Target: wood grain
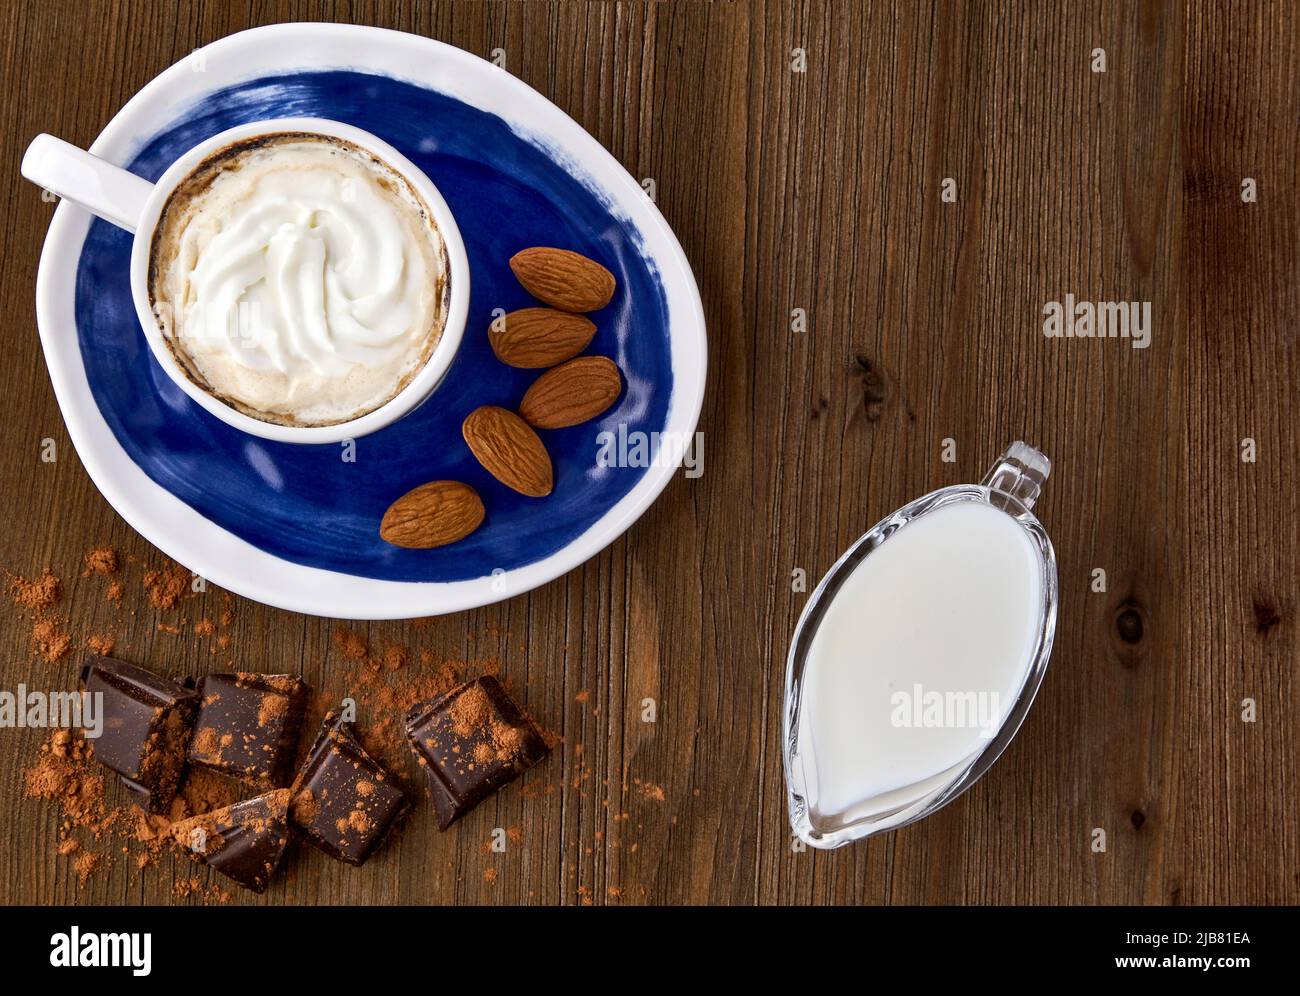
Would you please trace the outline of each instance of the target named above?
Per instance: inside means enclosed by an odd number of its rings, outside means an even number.
[[[819,3],[64,3],[7,5],[0,31],[4,82],[0,299],[9,318],[9,358],[0,368],[4,429],[0,566],[22,576],[50,567],[65,580],[61,622],[75,637],[111,632],[123,654],[181,674],[235,662],[252,670],[299,669],[318,687],[344,670],[333,623],[208,593],[161,611],[140,597],[140,572],[166,561],[118,518],[87,478],[70,445],[44,369],[32,308],[37,259],[52,207],[17,174],[22,146],[43,129],[84,145],[145,82],[198,46],[252,25],[290,20],[354,20],[426,34],[483,55],[504,48],[508,68],[576,118],[637,177],[649,177],[699,279],[711,335],[703,478],[677,480],[623,540],[562,580],[498,606],[432,621],[354,627],[375,646],[393,640],[443,659],[494,658],[533,714],[564,739],[547,764],[440,835],[424,803],[400,839],[359,871],[302,847],[284,879],[256,903],[1275,903],[1300,901],[1297,594],[1300,277],[1296,60],[1300,19],[1288,3],[823,4]],[[1013,438],[1035,442],[1056,464],[1038,509],[1058,548],[1062,601],[1053,664],[1034,711],[1001,762],[961,800],[917,826],[829,854],[791,849],[779,759],[784,652],[808,593],[792,589],[796,570],[813,582],[857,535],[900,504],[935,487],[974,480]],[[190,867],[169,857],[143,872],[119,860],[80,884],[69,860],[55,855],[56,811],[23,797],[21,772],[42,740],[34,731],[4,731],[9,761],[0,770],[0,899],[29,903],[168,903]],[[1086,300],[1151,301],[1153,343],[1045,339],[1041,309],[1069,293]],[[52,666],[34,656],[30,622],[8,607],[0,624],[0,688],[72,684],[75,654]],[[126,609],[105,602],[99,579],[78,577],[86,549],[106,543],[128,556]],[[231,605],[231,652],[158,628],[217,614]],[[484,848],[493,827],[521,827],[524,841],[495,856]],[[1258,202],[1242,202],[1245,177],[1257,181]],[[792,72],[792,49],[806,50],[806,72]],[[1242,722],[1243,699],[1256,701],[1258,721]],[[43,439],[58,447],[55,464],[40,461]],[[956,203],[940,200],[944,179],[956,181]],[[1090,590],[1094,569],[1106,570],[1106,592]],[[657,722],[642,722],[644,699],[656,700]],[[1106,72],[1091,71],[1095,48],[1106,49]],[[1106,852],[1091,849],[1094,828],[1106,830]],[[1254,464],[1240,458],[1245,438],[1258,445]]]

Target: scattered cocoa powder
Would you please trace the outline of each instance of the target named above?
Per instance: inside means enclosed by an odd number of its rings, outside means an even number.
[[[210,812],[234,804],[239,798],[239,790],[228,780],[213,771],[196,768],[190,768],[180,789],[180,804],[173,803],[172,821],[178,820],[193,815]]]
[[[62,596],[62,585],[60,580],[47,566],[40,577],[31,580],[15,575],[9,574],[9,590],[15,604],[22,608],[34,611],[44,611],[50,609],[60,601]]]
[[[489,697],[481,685],[476,683],[458,693],[448,712],[453,732],[459,738],[477,738],[486,726],[490,740],[478,740],[473,749],[473,757],[476,764],[486,764],[492,761],[509,762],[518,757],[524,742],[524,730],[494,716]]]
[[[215,885],[206,884],[197,875],[175,881],[173,888],[173,894],[176,899],[183,899],[197,897],[210,904],[225,904],[231,901],[231,893]]]
[[[294,819],[301,824],[310,824],[315,820],[319,812],[319,804],[310,790],[304,789],[294,796],[291,807]]]
[[[658,802],[664,802],[666,797],[664,788],[660,785],[644,782],[634,779],[634,783],[636,786],[647,799]]]
[[[104,656],[110,656],[115,648],[115,639],[110,636],[98,634],[93,634],[87,638],[86,643],[87,647],[97,654]]]
[[[406,666],[409,659],[408,650],[404,647],[394,643],[389,643],[385,645],[375,663],[384,671],[394,671]]]
[[[217,731],[212,727],[205,726],[195,737],[191,748],[192,754],[200,756],[214,762],[220,761],[220,756],[222,745]]]
[[[242,672],[237,674],[237,683],[241,683],[247,687],[258,687],[263,684],[275,691],[288,695],[295,693],[299,687],[299,680],[291,675],[268,675]]]
[[[32,637],[36,653],[48,663],[55,663],[64,657],[72,647],[71,637],[61,631],[58,620],[51,618],[37,620],[32,629]]]
[[[261,696],[257,721],[259,727],[265,727],[285,717],[289,713],[290,700],[283,695],[265,694]]]
[[[91,764],[94,749],[82,737],[64,729],[54,730],[40,748],[36,762],[24,771],[24,794],[29,798],[59,802],[65,825],[89,830],[93,836],[100,837],[109,819],[109,812],[103,801],[104,777],[101,770]]]
[[[174,609],[190,587],[190,574],[184,567],[174,564],[167,568],[150,570],[145,573],[143,583],[151,604],[158,609]]]
[[[458,695],[449,710],[453,731],[458,737],[468,738],[489,722],[491,715],[491,703],[486,693],[480,685],[473,685]]]
[[[38,751],[37,760],[23,772],[24,796],[57,804],[60,811],[60,834],[56,849],[60,855],[76,855],[75,867],[82,881],[123,853],[133,857],[135,866],[141,869],[156,861],[168,844],[170,827],[176,822],[229,805],[238,799],[238,787],[203,769],[191,768],[167,814],[148,814],[134,803],[124,789],[115,787],[114,794],[120,801],[110,801],[107,796],[110,773],[93,761],[93,746],[77,732],[63,729],[52,731]]]
[[[32,639],[36,653],[48,663],[56,663],[66,655],[72,646],[72,640],[62,629],[61,623],[51,610],[62,600],[62,581],[46,566],[39,578],[30,579],[6,572],[9,579],[8,590],[15,606],[27,613],[32,625]]]
[[[332,644],[350,666],[338,680],[321,689],[322,708],[345,697],[353,698],[363,709],[367,723],[357,730],[364,746],[399,780],[407,778],[410,753],[405,734],[403,718],[410,706],[450,690],[460,683],[459,667],[476,673],[498,668],[496,661],[467,661],[456,665],[436,660],[426,650],[419,653],[417,667],[416,658],[407,647],[394,643],[386,644],[377,656],[372,657],[368,643],[360,634],[340,625],[332,634]]]
[[[366,662],[369,657],[369,649],[368,644],[364,638],[343,626],[339,626],[334,632],[332,638],[334,644],[348,661],[356,663]]]
[[[37,620],[33,625],[32,636],[37,652],[47,663],[55,663],[63,658],[72,647],[71,637],[61,630],[59,622],[53,616]]]
[[[100,866],[103,861],[103,855],[87,851],[79,854],[74,861],[74,866],[80,882],[84,886],[88,880]]]
[[[92,575],[112,575],[117,573],[119,569],[119,560],[117,552],[114,548],[105,546],[88,551],[85,557],[85,567],[81,577],[88,577]]]

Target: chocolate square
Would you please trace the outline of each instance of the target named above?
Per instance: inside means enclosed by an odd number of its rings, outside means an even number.
[[[406,718],[407,733],[420,765],[425,768],[440,829],[444,829],[469,810],[543,758],[549,750],[539,731],[518,707],[495,677],[485,676],[463,684],[441,696],[412,708]]]
[[[207,675],[199,685],[200,706],[189,748],[189,761],[262,788],[286,786],[292,777],[296,750],[309,687],[299,677],[290,675],[267,675],[242,673]]]
[[[339,713],[331,712],[325,718],[322,729],[293,785],[291,811],[292,822],[308,840],[334,858],[355,865],[362,865],[410,808],[410,802],[383,767],[366,752],[354,735],[352,724],[344,722]]]
[[[102,734],[93,741],[94,757],[119,775],[125,787],[140,796],[142,804],[153,813],[165,810],[175,795],[183,768],[198,697],[193,689],[123,661],[97,656],[82,668],[81,680],[87,694],[102,695]]]
[[[278,789],[215,811],[172,824],[171,832],[177,844],[196,861],[207,864],[240,885],[257,893],[264,892],[282,860],[288,843],[289,832],[287,815],[290,795],[289,789]]]

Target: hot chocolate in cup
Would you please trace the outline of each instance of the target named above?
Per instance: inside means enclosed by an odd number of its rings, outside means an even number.
[[[293,426],[321,426],[351,421],[389,402],[427,361],[442,334],[448,299],[447,258],[441,235],[420,195],[397,170],[352,142],[312,132],[263,134],[225,147],[204,160],[176,186],[164,207],[152,239],[148,284],[150,307],[177,362],[198,386],[253,418]]]
[[[457,226],[439,192],[422,172],[392,147],[357,128],[324,119],[297,118],[245,124],[208,139],[173,164],[155,185],[49,136],[38,136],[24,157],[23,174],[135,234],[130,273],[136,310],[156,359],[184,392],[223,421],[255,435],[290,442],[329,442],[361,436],[401,418],[429,396],[450,365],[463,332],[469,293],[468,266]]]

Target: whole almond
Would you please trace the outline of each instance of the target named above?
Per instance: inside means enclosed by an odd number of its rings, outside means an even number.
[[[498,322],[494,322],[489,331],[489,341],[497,357],[503,362],[513,367],[534,369],[554,366],[575,356],[590,344],[597,327],[585,316],[549,308],[533,307],[511,312],[499,320],[501,327],[497,332]]]
[[[622,388],[619,368],[609,359],[602,356],[584,356],[569,361],[541,375],[526,392],[519,406],[520,415],[535,428],[553,429],[576,425],[596,417],[608,409],[618,397]]]
[[[544,445],[533,429],[516,414],[500,407],[485,404],[467,415],[462,427],[463,437],[475,456],[486,470],[502,483],[520,493],[532,497],[544,497],[553,490],[553,474],[551,461]]]
[[[380,537],[394,546],[423,549],[444,546],[464,538],[477,529],[484,519],[484,506],[477,492],[470,486],[460,482],[444,480],[431,482],[417,487],[396,500],[384,514],[380,527]]]
[[[609,270],[592,259],[572,251],[548,247],[533,247],[521,251],[510,258],[509,265],[524,288],[544,303],[568,312],[586,312],[598,310],[610,302],[616,286],[615,278]]]

